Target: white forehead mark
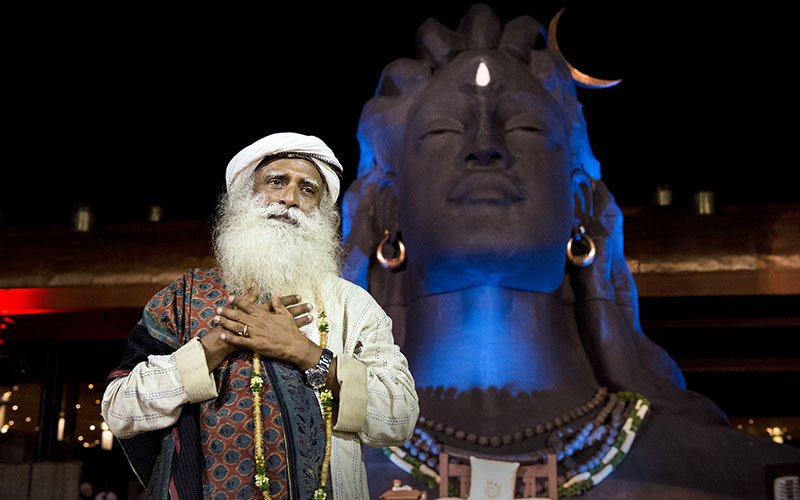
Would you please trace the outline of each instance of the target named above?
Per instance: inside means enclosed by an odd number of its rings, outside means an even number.
[[[482,61],[479,65],[476,72],[475,78],[475,82],[478,86],[483,87],[487,86],[491,81],[491,76],[487,65]]]

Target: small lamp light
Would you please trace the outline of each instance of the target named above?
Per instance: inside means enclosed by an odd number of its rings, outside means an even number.
[[[672,190],[670,186],[665,184],[659,184],[656,188],[653,198],[653,202],[655,206],[664,207],[668,207],[672,205],[673,199],[673,195]]]
[[[148,205],[148,214],[147,218],[148,222],[158,222],[162,221],[163,217],[163,208],[159,205]]]
[[[89,232],[94,228],[95,222],[95,217],[90,206],[82,204],[78,204],[73,208],[70,229],[75,232]]]
[[[65,419],[64,414],[65,413],[61,412],[58,420],[57,427],[57,441],[63,441],[64,437],[65,429]]]
[[[697,215],[709,215],[715,213],[715,192],[708,190],[699,190],[694,193],[693,200],[693,213]]]
[[[109,451],[112,449],[113,441],[113,435],[111,431],[110,431],[106,422],[103,422],[101,425],[102,430],[101,437],[101,449]]]

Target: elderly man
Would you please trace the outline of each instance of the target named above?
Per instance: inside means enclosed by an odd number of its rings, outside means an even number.
[[[143,317],[131,333],[122,363],[112,374],[103,399],[102,414],[124,449],[149,498],[192,498],[367,499],[368,493],[361,443],[373,446],[402,443],[410,437],[418,416],[417,394],[406,360],[394,343],[390,319],[365,290],[338,277],[340,254],[337,201],[342,167],[329,148],[316,137],[283,132],[263,138],[238,153],[226,168],[227,194],[221,199],[214,231],[214,249],[220,268],[191,270],[155,295],[145,307]]]

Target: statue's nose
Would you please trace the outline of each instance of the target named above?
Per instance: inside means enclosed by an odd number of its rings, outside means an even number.
[[[475,149],[467,155],[467,160],[468,164],[478,164],[475,166],[494,166],[494,164],[499,164],[496,166],[501,166],[500,164],[504,162],[504,154],[497,148],[482,148],[478,149]]]
[[[473,140],[468,144],[467,149],[466,162],[467,168],[493,168],[504,169],[508,168],[508,156],[503,145],[501,140],[495,132],[492,124],[487,113],[483,109],[474,132]]]
[[[466,156],[466,163],[468,168],[495,168],[504,169],[508,168],[507,153],[499,140],[488,131],[479,131],[473,143],[469,145],[468,153]]]

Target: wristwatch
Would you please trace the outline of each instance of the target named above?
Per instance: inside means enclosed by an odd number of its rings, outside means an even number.
[[[323,349],[320,359],[316,365],[305,371],[306,383],[315,390],[321,389],[326,384],[331,362],[334,355],[329,349]]]

